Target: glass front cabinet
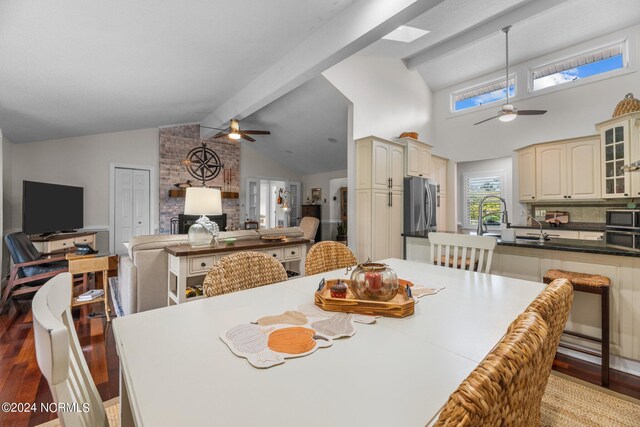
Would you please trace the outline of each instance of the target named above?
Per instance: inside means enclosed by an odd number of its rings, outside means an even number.
[[[640,172],[625,172],[623,166],[633,161],[640,160],[640,140],[638,136],[638,126],[640,122],[640,113],[630,113],[596,125],[601,137],[602,159],[602,197],[606,199],[635,197],[640,194]]]

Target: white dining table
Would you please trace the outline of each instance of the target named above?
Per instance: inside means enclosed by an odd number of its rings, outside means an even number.
[[[112,322],[121,369],[121,426],[423,426],[433,422],[449,396],[499,341],[512,321],[529,305],[546,285],[539,283],[395,259],[382,260],[397,272],[399,277],[420,286],[446,289],[420,299],[413,315],[405,318],[380,318],[373,324],[356,324],[357,333],[352,338],[336,340],[333,345],[305,357],[287,359],[284,364],[260,370],[233,354],[219,336],[231,327],[283,312],[314,301],[314,294],[322,278],[346,278],[344,269],[122,317]]]

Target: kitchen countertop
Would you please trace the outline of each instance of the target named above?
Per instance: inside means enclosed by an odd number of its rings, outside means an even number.
[[[543,221],[542,226],[544,230],[551,230],[560,231],[564,230],[573,231],[596,231],[605,231],[605,223],[579,223],[581,222],[563,224],[557,227],[552,227]],[[539,229],[539,226],[537,224],[531,225],[513,225],[512,223],[511,228],[520,229],[528,229],[532,228]]]
[[[572,252],[589,253],[618,256],[640,257],[640,252],[617,248],[613,248],[607,245],[602,241],[567,239],[551,239],[547,241],[542,245],[538,244],[537,240],[532,240],[518,239],[514,242],[504,242],[497,236],[498,246],[507,246],[536,249],[566,251]],[[426,232],[416,232],[412,233],[404,233],[403,237],[428,238]]]

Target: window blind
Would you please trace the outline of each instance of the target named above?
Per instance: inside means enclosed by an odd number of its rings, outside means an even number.
[[[485,197],[489,195],[501,196],[501,192],[502,180],[501,176],[492,175],[488,176],[464,176],[463,189],[464,222],[466,226],[477,226],[480,201]],[[490,200],[485,203],[484,207],[485,215],[496,212],[494,219],[491,215],[485,216],[485,222],[491,223],[494,220],[499,223],[500,221],[500,215],[501,205],[499,200]]]
[[[477,96],[493,92],[497,90],[503,89],[506,87],[505,82],[505,77],[480,85],[467,89],[457,92],[453,93],[452,96],[454,103],[463,100],[473,98]],[[512,74],[509,78],[509,86],[515,86],[516,80],[516,76]]]
[[[617,43],[619,44],[612,45],[594,50],[543,66],[532,69],[531,73],[534,80],[537,79],[564,71],[570,70],[583,65],[589,64],[622,54],[624,49],[624,43]]]

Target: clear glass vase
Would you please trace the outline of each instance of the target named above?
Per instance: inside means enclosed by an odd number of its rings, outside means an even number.
[[[351,292],[360,299],[380,301],[388,301],[395,297],[398,291],[398,280],[395,271],[390,268],[385,264],[371,262],[367,262],[357,266],[351,274],[350,287]]]

